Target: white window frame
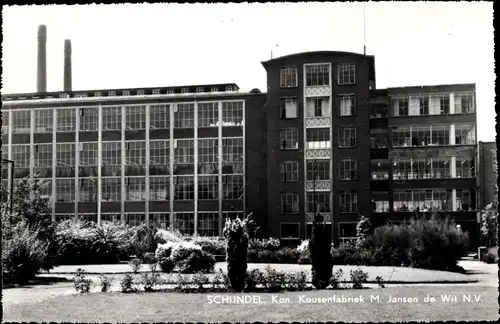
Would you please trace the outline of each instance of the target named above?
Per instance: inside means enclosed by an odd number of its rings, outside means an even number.
[[[353,63],[342,63],[338,65],[337,70],[337,84],[340,85],[352,85],[356,84],[356,65]],[[344,73],[348,73],[347,78]]]

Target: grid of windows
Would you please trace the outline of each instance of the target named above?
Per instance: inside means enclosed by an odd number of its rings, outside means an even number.
[[[70,203],[75,201],[75,179],[56,179],[56,201],[60,203]]]
[[[356,69],[355,64],[349,63],[343,63],[345,64],[340,64],[338,67],[338,84],[341,85],[346,85],[355,84],[356,80]]]
[[[243,199],[244,189],[244,179],[242,175],[222,175],[223,182],[222,186],[223,194],[223,199],[235,200],[239,200]]]
[[[164,201],[169,200],[170,185],[169,178],[170,177],[151,177],[149,178],[150,182],[150,191],[149,200],[154,201]]]
[[[282,88],[297,87],[298,85],[297,80],[298,82],[297,69],[298,68],[292,67],[285,67],[280,69],[280,87]]]
[[[101,176],[121,176],[121,142],[102,142],[101,148],[102,152],[102,171]]]
[[[89,107],[91,108],[80,108],[80,131],[97,131],[98,129],[98,118],[99,120],[98,112],[98,108],[94,107]]]
[[[218,196],[219,185],[218,176],[199,176],[198,179],[198,199],[201,200],[214,200],[218,199],[219,194]]]
[[[83,177],[98,176],[97,170],[98,160],[98,143],[94,142],[78,142],[79,148],[79,155],[80,159],[79,164],[79,176]]]
[[[79,201],[82,202],[96,202],[97,200],[98,189],[97,186],[97,179],[91,178],[83,178],[79,179]]]
[[[180,140],[175,140],[174,159],[174,174],[178,175],[187,174],[194,174],[194,140],[191,139],[187,140],[182,140],[178,139]]]
[[[218,174],[218,151],[219,147],[218,143],[218,139],[198,139],[198,174]]]
[[[289,119],[298,118],[298,103],[296,98],[294,97],[288,97],[286,98],[280,98],[280,118],[285,119]]]
[[[174,221],[173,228],[179,230],[182,234],[189,235],[193,235],[194,233],[194,213],[174,213]]]
[[[474,92],[460,92],[462,93],[457,93],[454,95],[455,113],[457,114],[461,114],[474,113],[475,109],[474,104]]]
[[[34,172],[34,174],[38,174],[39,177],[43,178],[47,178],[52,177],[52,168],[53,164],[52,157],[52,144],[36,144],[35,147]]]
[[[475,135],[475,125],[473,124],[457,124],[459,125],[455,125],[455,144],[458,145],[471,145],[476,144]]]
[[[146,143],[143,141],[132,141],[126,143],[126,159],[125,164],[131,166],[139,165],[140,166],[144,166],[146,162],[145,161],[145,155]]]
[[[244,171],[243,159],[244,155],[243,150],[243,138],[222,138],[223,150],[222,173],[224,174],[233,173],[242,174]]]
[[[313,161],[315,160],[311,161],[307,161],[306,168],[307,166],[307,173],[306,171],[308,181],[317,180],[331,180],[330,167],[330,160],[319,160]]]
[[[216,212],[199,212],[198,215],[198,236],[219,236],[219,214]]]
[[[126,195],[125,200],[130,201],[138,201],[145,200],[146,196],[145,185],[145,178],[143,177],[127,177],[126,179],[125,177],[126,184],[125,189],[126,187]]]
[[[177,106],[175,110],[174,111],[174,124],[175,128],[193,128],[194,126],[194,104],[177,104]]]
[[[130,106],[126,107],[126,130],[136,130],[145,129],[146,124],[145,117],[145,108],[144,104],[139,106]]]
[[[281,193],[281,214],[297,214],[299,211],[299,197],[298,193],[294,193],[289,192],[285,193]]]
[[[430,158],[428,157],[415,158],[407,157],[401,157],[395,160],[393,166],[393,178],[397,180],[410,179],[440,179],[453,178],[451,171],[452,156],[446,155]],[[456,178],[471,178],[475,177],[475,156],[455,156],[455,164]]]
[[[448,145],[450,144],[450,125],[425,125],[421,126],[400,126],[392,127],[392,146],[395,147],[418,146],[425,146]],[[456,137],[460,136],[460,132],[457,132],[457,128],[456,126],[455,131]],[[474,127],[471,123],[472,129]]]
[[[331,213],[331,192],[307,192],[307,213]]]
[[[198,127],[218,127],[219,116],[218,103],[198,103]]]
[[[280,137],[281,149],[284,150],[291,150],[298,149],[299,144],[298,135],[298,129],[296,128],[285,128],[280,130]]]
[[[238,101],[236,102],[222,102],[222,126],[243,126],[243,101]]]
[[[194,177],[192,176],[174,176],[174,200],[194,200]]]
[[[338,131],[338,146],[341,148],[355,147],[356,145],[356,128],[354,127],[340,127]]]
[[[327,64],[320,64],[316,65],[306,65],[306,86],[326,86],[330,84],[330,66]]]
[[[129,226],[138,226],[142,224],[145,224],[145,214],[141,213],[129,213],[124,215],[125,220],[125,224]]]
[[[50,199],[53,197],[52,192],[52,180],[46,179],[38,179],[40,180],[36,181],[37,185],[38,185],[40,197],[44,199]]]
[[[102,202],[121,201],[122,196],[121,193],[121,179],[119,178],[101,178]]]
[[[280,181],[285,183],[288,182],[297,182],[299,177],[299,165],[298,161],[285,161],[280,164]]]
[[[402,212],[415,211],[419,212],[442,211],[452,211],[453,207],[452,202],[452,189],[415,189],[411,190],[393,190],[393,203],[394,211]]]
[[[57,131],[60,132],[72,132],[76,130],[76,109],[74,108],[63,108],[57,110]]]
[[[338,100],[339,114],[341,116],[355,116],[356,114],[356,104],[355,95],[353,94],[344,94],[338,96]]]
[[[35,128],[34,132],[37,133],[52,133],[53,129],[53,110],[51,109],[40,109],[34,111],[35,115]],[[59,110],[58,113],[59,115]]]
[[[474,210],[476,209],[475,198],[475,190],[473,189],[456,189],[456,203],[457,211],[469,211]]]
[[[351,191],[341,191],[339,194],[339,200],[340,212],[343,213],[356,213],[357,211],[357,204],[358,206],[357,197],[357,192]]]
[[[56,152],[56,177],[75,177],[75,145],[74,143],[58,143],[56,147],[57,151]]]
[[[150,213],[149,216],[150,225],[151,225],[155,228],[163,229],[167,229],[170,227],[169,214],[170,213]]]
[[[151,105],[150,108],[150,129],[168,129],[170,125],[170,106],[168,105]]]
[[[340,159],[339,162],[339,179],[342,180],[353,180],[357,179],[357,160],[353,159]]]
[[[308,149],[323,149],[331,147],[330,134],[330,128],[311,128],[306,130],[306,142],[307,140],[306,147]]]
[[[155,140],[150,142],[150,156],[149,175],[168,175],[170,171],[170,158],[169,160],[170,153],[169,140]]]
[[[476,176],[475,171],[475,157],[473,156],[464,156],[460,157],[456,157],[456,162],[455,160],[456,165],[455,169],[456,171],[456,177],[459,178],[473,178]]]
[[[115,107],[102,107],[102,127],[103,131],[108,131],[121,130],[122,126],[122,109],[119,105]]]
[[[2,117],[1,118],[2,122],[2,126],[1,131],[2,129],[2,134],[4,135],[8,134],[9,118],[10,111],[2,111],[1,113]]]
[[[392,115],[395,116],[407,116],[409,113],[409,98],[407,97],[403,97],[401,98],[397,98],[392,100]]]
[[[25,133],[29,134],[31,130],[31,111],[29,110],[22,110],[18,111],[12,111],[12,131],[14,134],[18,134]]]

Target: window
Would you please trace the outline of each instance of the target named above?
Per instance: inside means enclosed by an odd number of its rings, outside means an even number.
[[[389,192],[387,191],[372,191],[371,208],[372,213],[380,213],[389,212]]]
[[[243,144],[243,138],[222,138],[223,147],[222,152],[223,150],[222,172],[223,174],[234,173],[242,174],[244,170],[243,159],[244,161]]]
[[[281,214],[297,214],[299,211],[299,197],[298,193],[281,193]]]
[[[340,64],[338,67],[338,84],[341,85],[346,85],[355,84],[355,82],[356,68],[354,64],[348,63],[344,63],[346,64]]]
[[[242,100],[237,102],[222,102],[222,120],[223,126],[243,126],[243,104]]]
[[[126,107],[126,130],[146,129],[145,128],[145,106],[128,106],[130,107]]]
[[[339,239],[343,242],[354,240],[356,239],[357,230],[356,229],[357,223],[338,223]]]
[[[317,180],[331,180],[330,165],[330,160],[315,160],[311,161],[307,161],[306,165],[307,169],[306,176],[307,174],[307,179],[308,181]]]
[[[170,109],[169,105],[151,105],[150,108],[150,126],[149,124],[150,129],[168,129],[170,124]]]
[[[94,97],[101,97],[102,96],[101,92],[95,92],[94,95]]]
[[[130,91],[126,90],[125,89],[122,93],[123,96],[130,96]]]
[[[27,133],[28,135],[31,131],[31,111],[29,110],[23,110],[21,111],[12,111],[12,133],[15,134]]]
[[[371,179],[376,181],[381,180],[388,180],[389,178],[389,161],[387,160],[381,160],[383,159],[377,160],[373,159],[372,161],[371,159]]]
[[[119,178],[102,178],[101,181],[102,201],[104,202],[117,201],[121,201],[121,179]]]
[[[101,216],[101,223],[106,224],[104,223],[121,224],[121,215],[119,214],[115,214],[109,213],[111,214],[106,214],[102,213]],[[97,223],[97,218],[96,221]]]
[[[105,177],[106,176],[121,176],[121,142],[102,142],[102,148],[101,146],[102,154],[102,171],[101,176]]]
[[[85,93],[81,93],[79,94],[75,94],[75,98],[86,98],[87,96],[87,94]]]
[[[280,87],[283,88],[297,87],[298,86],[297,81],[298,80],[297,73],[297,68],[293,67],[285,67],[280,69]]]
[[[298,116],[298,110],[297,99],[295,98],[280,98],[280,118],[284,119],[288,119],[297,118]]]
[[[392,146],[395,147],[411,146],[412,145],[411,136],[410,126],[398,126],[392,128]]]
[[[280,164],[280,181],[284,183],[289,182],[297,182],[299,177],[299,165],[298,161],[285,161]]]
[[[356,145],[356,128],[354,127],[340,127],[339,129],[338,146],[341,148],[355,147]]]
[[[444,211],[452,211],[452,189],[415,189],[413,190],[394,190],[393,192],[394,210],[401,212],[410,212],[414,211],[419,212]]]
[[[400,97],[402,98],[397,98],[392,100],[392,115],[395,116],[408,116],[409,114],[409,98],[407,97]]]
[[[75,179],[56,179],[56,201],[60,203],[70,203],[75,201]]]
[[[169,177],[150,177],[150,195],[149,199],[152,201],[164,201],[169,200],[170,185],[169,181]]]
[[[31,160],[30,155],[30,144],[24,145],[12,145],[12,157],[11,159],[15,161],[14,176],[16,178],[21,178],[29,175],[30,171],[29,169]]]
[[[151,225],[155,228],[162,229],[168,229],[170,226],[169,213],[149,213],[149,217],[150,225]]]
[[[214,200],[218,199],[218,194],[219,186],[218,175],[213,176],[198,176],[198,200]]]
[[[387,118],[388,114],[388,107],[386,102],[374,102],[370,104],[371,107],[370,118]]]
[[[339,115],[342,116],[355,116],[356,114],[356,107],[355,98],[354,94],[348,94],[344,95],[339,95],[338,98]]]
[[[285,128],[280,130],[280,136],[281,150],[291,150],[298,149],[298,130],[295,128]]]
[[[193,235],[194,233],[194,213],[174,213],[174,222],[173,227],[181,232],[182,234],[187,235]]]
[[[219,120],[219,114],[218,103],[198,103],[198,127],[216,127],[220,124],[218,122]]]
[[[194,104],[177,104],[176,110],[175,108],[174,111],[174,126],[177,128],[193,128],[194,126]]]
[[[219,214],[216,212],[199,212],[198,215],[198,236],[219,236]]]
[[[78,142],[79,150],[79,159],[80,157],[79,166],[79,177],[97,177],[98,175],[97,165],[98,165],[98,142]]]
[[[126,177],[125,180],[126,196],[125,200],[130,201],[138,201],[145,200],[146,191],[145,190],[145,178],[143,177]]]
[[[198,174],[218,174],[218,158],[219,156],[218,151],[219,147],[218,143],[218,139],[198,139]]]
[[[328,86],[330,78],[330,68],[329,64],[319,64],[317,65],[306,65],[306,86]]]
[[[455,109],[455,113],[457,114],[461,114],[474,113],[475,109],[474,104],[474,92],[463,92],[461,93],[456,93],[454,97]]]
[[[69,220],[72,220],[74,218],[74,214],[59,214],[59,213],[54,215],[55,221],[56,222],[61,222]]]
[[[330,128],[310,128],[306,130],[306,149],[327,149],[331,147],[330,134]]]
[[[216,87],[211,87],[211,92],[218,92],[218,88]]]
[[[306,98],[306,117],[308,118],[319,117],[330,117],[330,103],[329,98],[324,97],[326,98]]]
[[[90,107],[92,108],[80,108],[80,131],[97,131],[98,129],[98,108],[94,107]]]
[[[201,93],[205,91],[204,90],[202,87],[197,87],[196,90],[197,93]]]
[[[53,110],[51,109],[42,109],[40,110],[35,110],[35,128],[34,132],[37,133],[52,133],[53,129]],[[60,111],[58,111],[58,123],[59,121],[59,115]]]
[[[125,175],[130,176],[145,175],[145,163],[146,163],[145,159],[146,155],[145,146],[145,142],[139,141],[129,142],[125,143],[126,146]]]
[[[181,91],[182,94],[189,93],[189,89],[187,88],[182,88]]]
[[[175,94],[175,93],[174,89],[167,89],[167,93],[166,91],[167,95],[170,94]]]
[[[125,224],[129,226],[138,226],[145,223],[145,214],[139,213],[132,213],[128,214],[125,214]]]
[[[457,156],[455,161],[456,165],[456,177],[459,178],[474,178],[476,174],[475,173],[475,157],[473,156]]]
[[[443,94],[431,94],[429,100],[429,114],[432,115],[449,114],[450,112],[450,107],[449,96],[448,92]]]
[[[97,200],[98,190],[98,186],[97,179],[91,178],[90,179],[80,178],[79,181],[79,202],[96,202]]]
[[[144,90],[137,90],[137,95],[143,96],[145,94]]]
[[[331,213],[331,192],[307,192],[307,213]]]
[[[463,124],[459,125],[455,125],[455,145],[471,145],[476,144],[475,137],[475,125],[473,124]]]
[[[194,177],[192,176],[175,176],[174,179],[174,199],[177,200],[194,200]]]
[[[108,96],[115,96],[116,94],[116,92],[114,91],[109,91],[108,94]]]
[[[223,183],[222,184],[223,195],[222,199],[235,200],[239,200],[243,199],[244,189],[244,182],[243,175],[223,175],[222,178]]]
[[[388,146],[388,130],[386,129],[371,129],[370,132],[370,148],[372,149],[383,148],[387,148]]]
[[[353,180],[357,179],[357,161],[354,159],[340,159],[339,162],[339,179],[342,180]]]
[[[1,117],[2,122],[2,126],[1,131],[2,129],[2,135],[6,135],[8,134],[9,118],[9,111],[2,111],[2,119]]]
[[[475,210],[475,190],[471,189],[456,189],[456,201],[457,211],[468,211]]]
[[[75,177],[75,143],[58,143],[56,147],[57,151],[56,152],[56,177]]]
[[[450,127],[447,125],[433,125],[430,127],[431,133],[431,140],[427,141],[429,142],[433,145],[449,145],[450,143]]]
[[[170,168],[170,149],[168,140],[154,140],[150,142],[150,154],[149,175],[168,175]]]
[[[174,174],[178,175],[189,174],[194,174],[194,141],[190,139],[188,140],[182,140],[178,139],[180,140],[175,140],[176,146],[174,150]]]
[[[226,91],[234,91],[234,89],[232,85],[227,85],[226,87]]]
[[[357,211],[357,193],[353,191],[341,191],[339,194],[340,213],[356,213]]]
[[[281,223],[280,236],[281,239],[300,239],[300,223]]]
[[[102,110],[102,130],[104,131],[108,131],[121,130],[122,122],[122,115],[121,110],[122,108],[118,106],[114,106],[116,107],[103,107]]]
[[[52,157],[52,144],[35,144],[35,148],[34,171],[33,169],[34,174],[38,174],[39,178],[48,178],[52,177],[52,168],[53,164]]]
[[[152,94],[155,95],[159,95],[160,93],[160,89],[153,89]]]

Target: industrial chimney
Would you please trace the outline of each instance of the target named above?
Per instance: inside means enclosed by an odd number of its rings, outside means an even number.
[[[46,92],[47,88],[46,60],[46,44],[47,34],[45,25],[40,25],[38,29],[38,44],[37,67],[37,92],[40,93]]]
[[[71,49],[71,40],[66,39],[64,43],[64,91],[72,91],[72,70]]]

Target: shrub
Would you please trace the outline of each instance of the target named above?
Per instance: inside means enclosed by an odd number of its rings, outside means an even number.
[[[293,274],[290,273],[286,274],[286,285],[288,290],[295,291],[302,291],[306,289],[307,285],[307,275],[303,271],[301,272],[297,272]]]
[[[350,273],[351,280],[353,283],[353,288],[356,289],[362,289],[363,287],[363,283],[365,283],[366,282],[368,278],[368,274],[360,269],[356,269],[358,270],[351,270]]]
[[[172,229],[166,230],[162,229],[158,229],[156,234],[158,242],[159,241],[161,241],[166,243],[171,242],[179,242],[184,241],[182,234],[177,230]]]
[[[187,258],[178,260],[176,264],[174,257],[172,259],[176,265],[180,273],[194,273],[198,272],[209,273],[213,272],[215,263],[215,258],[210,254],[204,251],[197,250],[196,249],[191,251]]]
[[[87,293],[91,290],[90,289],[92,283],[92,279],[87,279],[86,276],[85,271],[82,269],[77,269],[77,272],[73,279],[74,283],[75,290],[80,293]]]
[[[137,274],[142,267],[142,262],[140,258],[135,258],[129,261],[130,268],[131,267],[134,274]]]
[[[276,258],[279,263],[297,263],[299,259],[300,255],[300,254],[296,249],[288,247],[287,247],[277,250],[276,253]]]
[[[162,272],[167,273],[171,273],[175,267],[175,265],[171,258],[167,257],[164,257],[159,260],[159,264]]]
[[[370,264],[378,266],[399,266],[402,264],[409,264],[408,254],[412,244],[411,234],[406,224],[400,225],[385,225],[375,229],[373,235],[366,240],[362,249],[369,252]]]
[[[257,262],[262,263],[276,263],[278,260],[276,254],[269,250],[259,250],[257,254]]]
[[[303,240],[299,246],[298,245],[297,250],[299,253],[299,257],[297,261],[298,264],[311,264],[311,261],[309,247],[309,240]]]
[[[145,253],[142,259],[142,262],[148,264],[153,264],[157,262],[155,255],[156,254],[152,252],[149,252]]]
[[[372,234],[373,230],[372,225],[369,218],[365,217],[366,216],[361,215],[356,227],[356,245],[357,247],[361,247],[364,243],[367,238]]]
[[[281,272],[277,271],[269,266],[266,266],[264,274],[264,281],[265,287],[268,292],[276,292],[280,291],[284,288],[285,284],[285,274]]]
[[[252,225],[253,222],[249,216],[243,220],[236,218],[235,220],[227,219],[226,222],[223,233],[227,241],[227,256],[226,256],[228,271],[228,275],[232,289],[240,293],[245,287],[247,264],[247,257],[249,234],[248,226]]]
[[[201,247],[191,242],[184,241],[184,242],[173,243],[172,251],[170,256],[172,260],[176,265],[181,261],[186,260],[194,251],[198,251],[201,252]]]
[[[223,276],[224,274],[221,269],[219,269],[220,271],[216,273],[212,281],[212,289],[217,290],[227,288],[226,284],[225,284],[227,277]]]
[[[247,262],[250,263],[256,263],[260,262],[259,256],[258,253],[260,252],[254,249],[249,249],[247,253]]]
[[[112,280],[108,277],[102,274],[100,276],[101,288],[101,292],[108,292],[111,286],[112,282]]]
[[[346,241],[340,243],[338,248],[332,247],[331,249],[332,263],[338,265],[357,265],[359,261],[358,260],[358,256],[355,242],[350,241]]]
[[[13,282],[23,284],[35,277],[42,267],[47,257],[48,249],[48,243],[37,238],[39,234],[38,230],[32,230],[28,227],[24,225],[20,225],[12,232],[12,236],[8,239],[2,239],[2,267],[4,276]]]
[[[330,284],[333,289],[338,289],[340,285],[340,281],[343,277],[343,271],[342,269],[338,269],[335,273],[333,273],[330,279]]]
[[[168,243],[158,245],[158,246],[155,252],[155,256],[156,260],[160,260],[163,258],[168,258],[171,256],[172,250],[176,243],[172,242],[166,242]]]
[[[226,242],[223,238],[215,237],[197,237],[194,241],[194,243],[200,246],[202,250],[213,255],[225,255],[226,251]]]
[[[496,263],[498,259],[494,252],[490,251],[489,251],[481,256],[482,261],[489,264]]]
[[[137,290],[134,286],[134,280],[131,274],[125,274],[125,275],[121,282],[120,283],[121,287],[121,291],[124,293],[136,292]]]
[[[186,278],[182,274],[178,273],[176,278],[176,282],[177,284],[175,287],[176,290],[183,292],[185,292],[189,290],[189,287]]]
[[[385,287],[385,284],[383,278],[381,276],[377,276],[375,279],[378,285],[383,288]]]
[[[309,243],[309,247],[312,263],[312,284],[318,289],[323,289],[327,287],[332,273],[332,269],[333,265],[332,258],[330,251],[331,242],[326,230],[324,223],[315,222],[313,225],[311,239]]]
[[[196,290],[197,288],[198,292],[204,292],[205,290],[205,289],[204,285],[209,284],[209,279],[207,276],[200,272],[196,272],[192,279],[193,284],[196,285]]]
[[[264,274],[258,269],[254,269],[250,272],[247,272],[246,279],[246,286],[245,291],[250,292],[255,292],[258,285],[262,284],[263,282]]]
[[[130,245],[132,250],[136,257],[141,258],[148,252],[154,252],[159,244],[167,242],[157,233],[157,228],[151,228],[143,224],[132,228],[133,235],[130,240]]]
[[[249,248],[249,249],[253,249],[259,251],[263,250],[276,251],[280,248],[280,240],[276,238],[263,239],[259,239],[253,238],[254,239],[250,239],[248,244]]]
[[[151,273],[143,273],[142,276],[142,282],[144,289],[145,290],[143,291],[150,292],[154,291],[154,287],[158,284],[160,283],[160,279],[161,279],[159,274],[155,272]]]

